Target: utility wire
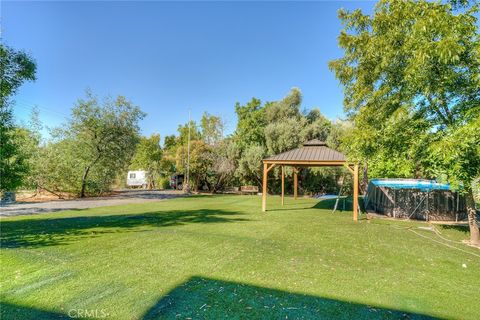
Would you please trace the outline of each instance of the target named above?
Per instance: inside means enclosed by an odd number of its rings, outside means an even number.
[[[36,108],[40,110],[40,111],[44,111],[49,113],[51,114],[55,114],[55,115],[64,117],[69,118],[70,116],[64,113],[51,109],[47,108],[37,104],[32,104],[20,101],[20,104],[15,98],[14,108],[17,107],[18,107],[32,111]]]

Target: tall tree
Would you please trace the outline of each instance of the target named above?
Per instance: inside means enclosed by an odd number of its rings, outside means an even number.
[[[17,51],[0,43],[0,191],[13,190],[22,184],[24,178],[28,170],[28,166],[26,162],[26,155],[21,153],[20,147],[15,138],[16,132],[10,102],[11,98],[23,82],[35,80],[36,66],[35,62],[29,55],[22,51]]]
[[[478,140],[463,141],[462,134],[475,138],[480,128],[477,124],[480,111],[480,42],[476,15],[480,7],[475,1],[471,6],[468,1],[455,1],[455,7],[446,2],[382,0],[376,6],[373,16],[365,15],[359,9],[352,12],[341,10],[338,15],[345,27],[339,37],[339,44],[344,50],[344,57],[330,62],[329,66],[343,85],[345,93],[344,106],[356,125],[355,134],[351,140],[353,155],[359,158],[376,158],[384,147],[395,153],[389,153],[391,158],[396,157],[403,163],[392,163],[392,167],[405,168],[405,175],[412,174],[416,167],[423,167],[423,174],[438,176],[448,172],[450,180],[456,180],[463,185],[468,204],[471,243],[480,243],[471,187],[473,180],[480,175],[480,166],[478,162]],[[437,152],[444,147],[448,146],[450,156]],[[409,130],[409,134],[401,134],[400,128]],[[458,161],[452,171],[453,160]]]
[[[322,115],[318,109],[314,109],[307,113],[301,110],[302,96],[300,89],[293,87],[286,96],[278,101],[268,102],[262,105],[260,100],[254,98],[250,102],[243,106],[237,103],[236,108],[238,119],[237,127],[234,135],[234,139],[239,151],[238,167],[235,176],[245,183],[252,183],[261,184],[261,160],[266,156],[280,153],[299,146],[308,139],[326,139],[331,129],[331,122]]]
[[[28,123],[19,125],[15,131],[15,139],[19,147],[19,154],[23,154],[26,160],[25,163],[26,167],[25,176],[22,182],[22,187],[30,189],[34,188],[38,190],[38,181],[37,181],[41,149],[41,135],[42,125],[39,116],[39,112],[37,108],[34,108],[31,113]]]
[[[196,141],[191,141],[190,146],[189,172],[191,184],[196,191],[201,187],[202,182],[206,181],[212,166],[211,147],[201,140],[194,140]],[[177,148],[176,161],[176,166],[177,172],[186,173],[187,163],[187,154],[188,152],[186,144]]]
[[[192,120],[188,123],[183,124],[185,125],[179,125],[177,129],[177,130],[179,134],[177,140],[178,138],[177,145],[179,145],[186,146],[188,141],[189,135],[190,137],[190,141],[199,140],[201,140],[202,135],[196,122]]]
[[[238,149],[233,139],[231,138],[227,138],[220,141],[212,147],[212,150],[210,154],[212,166],[211,167],[211,173],[208,178],[209,188],[213,193],[229,184],[233,179],[236,167],[236,161],[238,154]]]
[[[249,145],[265,145],[264,130],[266,125],[265,112],[260,100],[253,97],[250,102],[243,106],[237,102],[235,106],[235,110],[238,118],[237,127],[235,133],[235,138],[242,150]]]
[[[318,139],[324,141],[326,141],[329,136],[331,132],[333,127],[332,122],[323,115],[318,108],[313,108],[315,109],[310,110],[306,116],[308,124],[307,128],[305,130],[305,140]]]
[[[16,92],[19,87],[26,81],[34,81],[36,72],[36,64],[32,57],[23,51],[17,51],[3,44],[0,44],[0,80],[1,78],[0,87],[0,107],[4,108],[9,104],[9,100]]]
[[[202,131],[202,137],[205,142],[210,145],[214,145],[218,143],[223,138],[224,124],[222,120],[219,116],[212,115],[207,112],[205,112],[202,117],[200,122]]]
[[[164,139],[164,143],[163,145],[164,149],[168,149],[167,150],[172,148],[175,147],[176,143],[176,140],[175,135],[166,135]]]
[[[305,130],[308,121],[303,115],[300,110],[302,99],[301,91],[297,88],[292,88],[288,95],[280,100],[266,104],[265,111],[267,124],[264,130],[265,142],[268,154],[277,154],[293,148],[297,147],[303,143],[305,139]]]
[[[104,168],[114,170],[114,171],[125,167],[135,151],[136,145],[138,141],[139,129],[138,121],[144,117],[144,113],[136,106],[121,96],[118,97],[114,100],[110,99],[106,99],[102,106],[96,96],[88,92],[86,98],[78,100],[77,104],[72,111],[72,117],[65,131],[65,136],[72,140],[77,144],[75,150],[75,155],[82,163],[82,170],[81,185],[79,194],[81,198],[85,196],[91,170]],[[102,178],[104,184],[109,183],[105,178]]]
[[[83,171],[83,161],[77,157],[77,145],[76,140],[69,138],[65,138],[62,133],[55,130],[52,134],[53,138],[46,143],[39,151],[35,164],[34,177],[33,176],[35,186],[40,190],[45,190],[62,198],[65,192],[70,194],[79,193]],[[102,171],[104,177],[110,174],[114,175],[115,171],[109,170]],[[89,179],[95,181],[95,186],[101,190],[106,188],[99,187],[99,182],[91,177]],[[92,193],[94,191],[88,190]]]
[[[147,171],[147,180],[149,189],[155,188],[155,180],[159,180],[162,156],[162,150],[160,144],[160,134],[153,134],[149,137],[141,137],[139,142],[137,145],[136,150],[131,162],[130,168],[135,170],[139,170],[139,169]]]

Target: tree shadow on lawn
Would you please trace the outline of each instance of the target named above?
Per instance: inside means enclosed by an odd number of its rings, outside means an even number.
[[[444,230],[454,230],[460,232],[464,234],[464,236],[469,235],[470,230],[468,225],[443,225],[437,224],[436,226]]]
[[[66,314],[34,308],[27,306],[23,306],[9,303],[5,302],[0,302],[0,319],[5,320],[16,320],[20,319],[25,320],[32,320],[69,319],[73,319]]]
[[[177,226],[194,223],[226,223],[248,221],[248,219],[232,217],[243,213],[223,210],[201,209],[194,210],[178,210],[158,211],[139,214],[110,215],[36,219],[12,220],[1,220],[1,248],[37,247],[66,244],[84,237],[97,237],[104,233],[127,232],[136,232],[135,228],[147,226],[152,227],[162,227]]]
[[[261,287],[247,284],[194,276],[184,283],[175,288],[153,305],[140,319],[146,320],[163,319],[323,319],[440,319],[429,315],[368,305],[354,302],[288,292],[280,290]],[[79,309],[57,312],[29,306],[23,306],[6,302],[0,302],[1,320],[20,319],[29,320],[52,319],[70,319],[78,316],[80,311],[84,316],[86,310],[89,315],[81,318],[104,318],[103,314],[112,310],[102,311],[92,307],[87,310]],[[135,318],[133,314],[124,316]],[[111,315],[107,315],[106,319],[112,319]]]
[[[353,302],[287,292],[279,290],[260,287],[241,283],[231,282],[201,277],[193,277],[174,289],[161,299],[145,313],[142,319],[146,320],[159,319],[191,318],[196,319],[312,319],[439,319],[428,315],[414,313],[367,305]]]
[[[23,208],[7,209],[6,210],[4,206],[2,209],[3,211],[0,215],[2,217],[10,217],[28,215],[38,215],[47,213],[51,213],[63,211],[77,211],[82,210],[84,209],[74,208],[49,208],[33,207]]]
[[[278,211],[303,210],[301,209],[320,209],[324,210],[333,211],[335,204],[336,199],[323,199],[325,200],[315,199],[319,201],[312,206],[310,202],[301,202],[301,200],[293,200],[283,206],[272,209],[266,210],[271,212]],[[345,207],[343,204],[343,199],[340,199],[336,211],[340,212],[353,211],[353,203],[351,198],[347,198],[345,201]],[[293,205],[306,205],[303,207],[288,207]]]
[[[321,200],[316,204],[312,207],[319,209],[329,210],[333,210],[335,205],[336,200],[334,199],[324,199],[326,200]],[[343,204],[344,199],[340,199],[337,207],[337,211],[353,211],[353,203],[351,198],[347,198],[346,200],[345,198],[345,210]]]

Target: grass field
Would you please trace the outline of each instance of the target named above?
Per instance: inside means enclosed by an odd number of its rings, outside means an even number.
[[[379,220],[352,222],[350,212],[331,213],[327,204],[308,199],[293,200],[287,197],[285,207],[279,206],[279,198],[269,197],[269,212],[261,213],[259,196],[199,196],[151,203],[1,219],[1,319],[59,319],[73,317],[124,319],[176,319],[229,318],[248,319],[263,318],[286,319],[338,318],[351,319],[381,318],[385,319],[437,317],[442,318],[479,319],[480,251],[455,242],[467,237],[466,230],[453,228],[440,229],[445,241],[430,231],[419,229],[427,224]]]

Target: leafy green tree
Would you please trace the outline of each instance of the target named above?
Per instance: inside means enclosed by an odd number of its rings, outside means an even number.
[[[288,119],[299,119],[304,118],[302,114],[300,109],[302,101],[302,95],[300,89],[296,88],[292,88],[289,93],[281,100],[265,104],[265,116],[267,124],[278,122]]]
[[[37,175],[37,170],[38,168],[37,164],[40,154],[42,137],[41,132],[43,126],[39,118],[39,112],[37,108],[33,108],[30,116],[30,120],[26,123],[23,122],[16,126],[14,134],[14,138],[18,148],[18,154],[23,155],[25,159],[24,163],[25,167],[24,176],[20,187],[28,189],[36,189],[38,192]]]
[[[429,149],[432,153],[433,162],[436,166],[435,171],[439,174],[444,174],[448,181],[458,188],[463,186],[465,190],[466,196],[468,215],[471,235],[471,243],[479,245],[479,232],[476,217],[474,194],[475,183],[480,177],[480,111],[475,118],[467,122],[463,125],[454,127],[447,130],[442,138],[435,141]]]
[[[202,187],[202,183],[206,181],[212,165],[211,147],[201,140],[190,141],[190,153],[189,170],[190,186],[197,190]],[[187,166],[187,146],[182,145],[177,149],[176,160],[176,167],[177,171],[186,174]]]
[[[238,166],[235,176],[243,183],[254,183],[260,185],[262,172],[261,161],[266,156],[280,153],[298,147],[307,140],[314,139],[326,140],[331,129],[331,122],[322,115],[318,109],[314,109],[307,113],[301,111],[302,95],[298,88],[292,88],[290,92],[281,100],[266,103],[262,106],[260,100],[253,98],[245,107],[237,103],[236,108],[238,119],[237,127],[233,137],[238,147]],[[278,171],[274,170],[273,176],[278,175]]]
[[[189,130],[190,132],[190,141],[198,140],[202,140],[202,134],[198,126],[195,121],[191,120],[190,123],[187,123],[183,125],[179,125],[177,130],[179,134],[177,138],[177,143],[175,144],[185,146],[187,145],[189,134]]]
[[[304,135],[304,140],[306,141],[314,139],[318,139],[322,141],[327,141],[328,138],[332,129],[332,122],[323,115],[318,108],[314,108],[306,115],[306,119],[308,123],[307,127],[305,128]]]
[[[265,147],[258,145],[254,144],[245,149],[242,154],[238,162],[238,166],[235,174],[242,182],[247,183],[253,183],[261,186],[262,182],[261,178],[262,176],[262,167],[261,162],[266,156],[266,152]]]
[[[0,44],[0,80],[1,78],[0,87],[0,106],[3,110],[9,104],[9,100],[16,92],[19,87],[26,81],[34,81],[36,72],[36,64],[32,57],[23,51],[17,51],[3,44]]]
[[[69,138],[65,138],[57,131],[53,133],[53,139],[40,148],[38,157],[35,163],[34,180],[36,187],[41,190],[45,190],[62,198],[64,192],[74,194],[79,192],[80,180],[82,176],[82,166],[85,164],[76,155],[76,140]],[[107,173],[111,172],[107,170]]]
[[[88,187],[93,191],[102,191],[109,188],[116,171],[125,167],[134,154],[139,134],[138,121],[144,117],[144,113],[121,95],[114,100],[106,99],[102,105],[94,95],[88,92],[85,99],[80,99],[72,111],[72,117],[64,131],[64,136],[68,139],[76,142],[76,146],[72,153],[81,163],[82,172],[79,195],[84,198]],[[89,179],[91,172],[96,179]]]
[[[237,102],[235,108],[238,120],[236,130],[234,135],[239,147],[243,150],[248,146],[256,144],[257,145],[265,145],[264,129],[266,125],[265,112],[265,108],[263,108],[259,99],[253,98],[244,107]]]
[[[175,167],[176,161],[177,141],[177,137],[174,135],[167,135],[164,139],[162,154],[162,159],[160,165],[161,171],[167,174],[172,174],[176,172],[176,168]]]
[[[288,95],[281,100],[275,102],[269,103],[265,106],[265,111],[267,124],[264,130],[266,148],[268,154],[277,154],[297,147],[303,143],[305,139],[305,135],[304,131],[307,124],[307,120],[303,115],[300,110],[302,99],[301,91],[297,88],[293,88]]]
[[[160,144],[160,134],[152,134],[149,138],[145,137],[141,137],[136,149],[130,165],[130,168],[134,170],[143,170],[147,171],[147,180],[149,189],[155,188],[155,181],[159,179],[160,175],[162,155],[162,150]]]
[[[232,138],[227,138],[220,141],[213,146],[210,154],[212,166],[207,180],[210,190],[213,192],[223,188],[228,185],[233,181],[235,172],[237,166],[238,148],[235,142]]]
[[[222,119],[218,116],[212,115],[206,112],[202,116],[200,123],[201,123],[201,132],[202,138],[204,142],[210,145],[214,145],[223,139],[224,125]]]
[[[305,129],[307,125],[305,118],[296,119],[298,118],[287,118],[282,121],[275,122],[268,124],[265,129],[265,133],[267,153],[270,155],[276,154],[299,147],[305,140]]]
[[[457,1],[454,7],[447,3],[433,2],[422,0],[418,1],[380,0],[376,6],[373,16],[365,15],[359,9],[352,12],[341,10],[339,16],[345,27],[339,37],[339,44],[344,50],[344,57],[331,61],[329,65],[343,85],[345,94],[344,105],[355,124],[355,134],[350,140],[353,158],[360,160],[373,158],[376,163],[387,166],[384,170],[406,176],[418,171],[423,175],[439,176],[446,172],[451,181],[456,180],[463,185],[467,199],[472,243],[480,244],[471,187],[473,180],[480,175],[480,167],[477,162],[478,140],[464,142],[462,136],[475,137],[479,128],[476,123],[480,109],[480,44],[477,20],[478,2],[471,5],[466,1]],[[455,161],[461,161],[454,165],[455,169],[451,168]],[[445,150],[451,150],[446,156]]]
[[[29,55],[22,51],[17,51],[0,43],[0,191],[4,191],[13,190],[22,185],[24,179],[28,172],[27,156],[21,153],[20,147],[15,138],[16,131],[9,99],[15,94],[17,90],[23,82],[35,80],[36,66],[35,62]]]
[[[313,109],[306,113],[301,111],[302,96],[301,91],[297,88],[292,88],[289,94],[281,100],[266,104],[265,111],[267,124],[264,130],[265,138],[265,143],[268,154],[277,154],[298,147],[306,141],[313,139],[326,140],[331,130],[331,121],[322,115],[318,109]]]
[[[353,130],[353,124],[349,121],[337,120],[331,123],[331,127],[329,131],[328,135],[325,141],[329,147],[335,150],[343,151],[342,141],[344,141],[346,136]]]
[[[176,139],[175,135],[166,135],[164,139],[164,143],[163,148],[167,150],[172,148],[175,147],[176,143]]]

